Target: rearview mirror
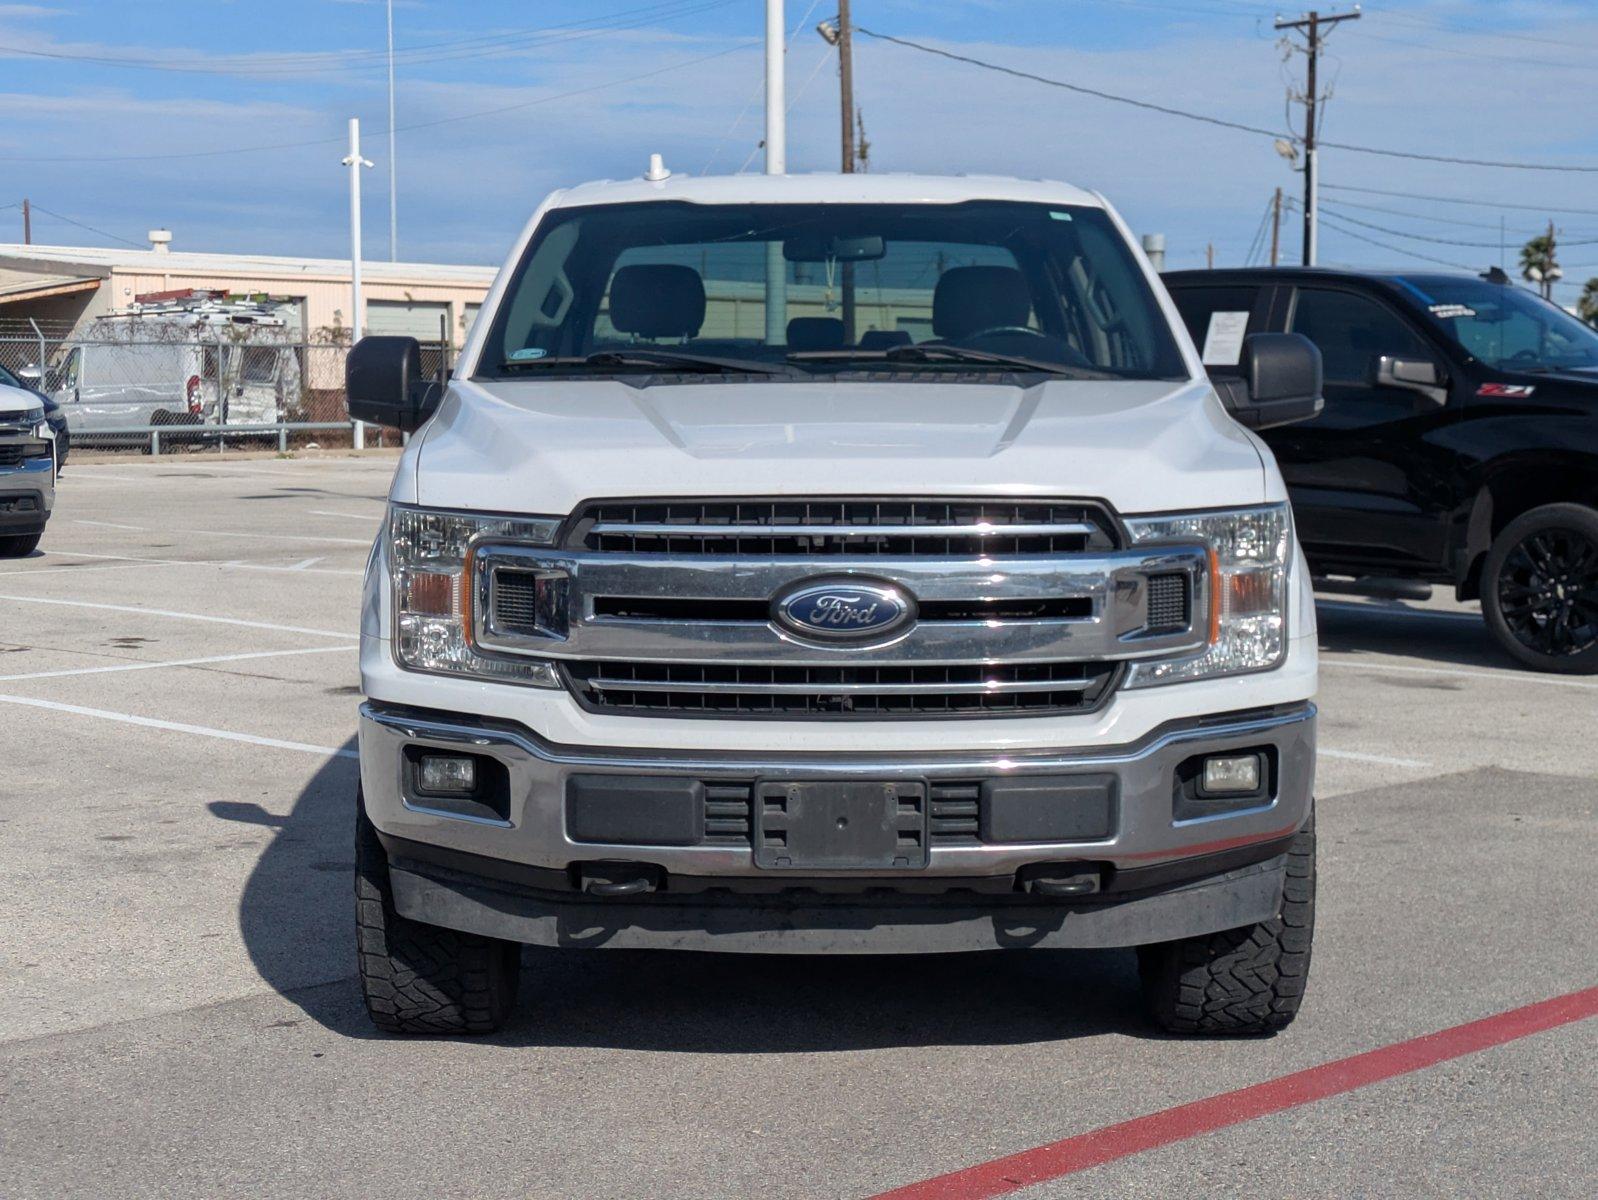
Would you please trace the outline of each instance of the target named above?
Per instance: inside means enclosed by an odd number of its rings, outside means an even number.
[[[1304,335],[1288,333],[1258,333],[1245,339],[1240,360],[1241,378],[1220,377],[1212,380],[1222,401],[1235,420],[1251,429],[1262,430],[1313,419],[1322,412],[1322,357],[1317,347]]]
[[[346,362],[346,391],[350,416],[356,420],[412,433],[432,416],[443,396],[437,382],[423,376],[419,343],[415,338],[396,336],[367,336],[351,347]]]
[[[1447,405],[1448,393],[1444,373],[1436,362],[1425,359],[1402,359],[1382,354],[1376,362],[1375,385],[1416,392],[1439,407]]]
[[[784,241],[783,252],[786,261],[807,263],[872,261],[885,257],[886,251],[884,239],[879,234],[850,237],[823,235],[792,236]]]

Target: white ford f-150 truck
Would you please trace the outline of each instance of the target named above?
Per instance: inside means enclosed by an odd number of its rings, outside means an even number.
[[[556,192],[534,214],[494,284],[450,378],[425,380],[413,339],[368,336],[351,349],[346,377],[353,416],[414,433],[398,465],[364,589],[356,887],[360,969],[371,1018],[386,1031],[454,1033],[497,1029],[515,1003],[522,945],[895,954],[1045,947],[1136,947],[1152,1018],[1173,1031],[1264,1033],[1293,1020],[1307,980],[1313,917],[1316,645],[1312,596],[1280,473],[1253,429],[1311,417],[1320,407],[1320,356],[1296,334],[1256,335],[1240,347],[1241,378],[1211,383],[1174,307],[1119,217],[1099,195],[1054,182],[907,176],[650,177]]]

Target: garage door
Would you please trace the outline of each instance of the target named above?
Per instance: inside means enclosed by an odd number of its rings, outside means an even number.
[[[369,300],[366,304],[366,321],[368,334],[410,336],[422,341],[437,343],[440,337],[440,320],[448,318],[450,305],[446,302],[415,302],[384,300]]]

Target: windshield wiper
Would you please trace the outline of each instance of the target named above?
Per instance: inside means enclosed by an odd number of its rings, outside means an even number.
[[[584,356],[561,356],[522,360],[507,360],[501,363],[501,369],[508,371],[534,371],[552,368],[590,367],[595,368],[650,367],[696,373],[756,374],[765,375],[794,375],[793,370],[785,364],[643,348],[598,351]]]
[[[882,351],[822,350],[790,353],[787,357],[790,362],[831,362],[860,365],[910,363],[940,363],[988,365],[1086,380],[1113,380],[1121,377],[1108,372],[1022,356],[952,346],[923,344],[894,346]]]

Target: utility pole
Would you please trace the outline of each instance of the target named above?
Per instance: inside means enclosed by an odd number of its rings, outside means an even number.
[[[388,116],[390,260],[398,262],[397,241],[397,189],[396,120],[394,45],[393,0],[387,0],[387,40]]]
[[[784,0],[766,0],[766,44],[765,143],[767,175],[785,175],[785,29]],[[767,241],[765,313],[766,344],[777,346],[785,344],[787,338],[786,289],[786,265],[781,240]]]
[[[1275,191],[1273,206],[1273,215],[1272,238],[1270,256],[1270,264],[1273,268],[1278,266],[1279,258],[1281,221],[1283,200],[1283,191],[1279,186]]]
[[[839,0],[838,24],[838,41],[841,112],[841,172],[855,173],[855,116],[853,94],[852,31],[849,0]]]
[[[349,121],[349,153],[341,162],[350,169],[350,216],[351,250],[352,311],[351,319],[352,343],[360,339],[363,323],[361,203],[360,171],[364,168],[371,168],[374,164],[361,156],[359,119],[351,117]],[[353,440],[355,449],[364,448],[364,424],[358,421],[354,423]]]
[[[1214,248],[1213,243],[1207,243],[1206,248],[1206,257],[1207,269],[1214,270]]]
[[[1362,14],[1357,4],[1351,12],[1323,15],[1313,10],[1298,20],[1276,19],[1276,30],[1295,30],[1305,33],[1307,62],[1307,86],[1303,99],[1306,109],[1305,129],[1303,137],[1305,156],[1305,178],[1303,266],[1315,266],[1318,255],[1318,150],[1317,142],[1320,100],[1318,74],[1318,62],[1327,31],[1345,21],[1361,19]]]
[[[24,238],[24,244],[32,244],[31,233],[31,204],[29,199],[25,198],[22,202],[22,214]]]

